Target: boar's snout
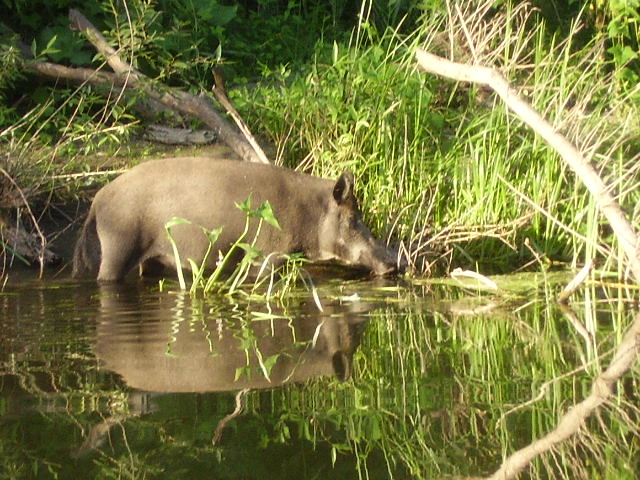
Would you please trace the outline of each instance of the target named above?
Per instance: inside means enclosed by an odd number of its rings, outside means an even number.
[[[407,263],[404,258],[400,259],[396,250],[388,248],[382,245],[378,245],[374,254],[368,261],[362,262],[366,265],[369,265],[373,274],[377,276],[382,276],[403,273],[407,267]]]

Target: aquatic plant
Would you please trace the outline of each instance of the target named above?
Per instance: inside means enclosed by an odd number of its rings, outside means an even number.
[[[231,295],[241,292],[252,295],[264,295],[266,299],[282,296],[301,280],[315,292],[311,279],[306,280],[302,266],[306,261],[301,255],[272,253],[267,256],[255,246],[265,222],[273,228],[281,228],[268,200],[253,209],[251,205],[251,196],[235,206],[245,214],[245,224],[242,232],[226,252],[216,251],[215,245],[224,227],[217,227],[210,229],[198,226],[204,235],[208,238],[209,244],[202,261],[198,264],[191,258],[186,258],[192,277],[188,290],[192,296],[200,292],[205,295],[213,293],[223,293]],[[187,290],[183,269],[184,263],[172,233],[175,227],[186,224],[193,225],[188,219],[174,217],[165,224],[166,233],[173,250],[179,286],[183,290]],[[253,237],[247,242],[252,222],[257,221]],[[218,256],[212,271],[208,267],[213,254]],[[240,258],[233,266],[230,264]],[[247,280],[251,280],[247,286]]]

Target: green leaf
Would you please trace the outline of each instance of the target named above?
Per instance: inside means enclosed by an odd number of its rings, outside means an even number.
[[[626,63],[637,58],[638,58],[638,53],[632,49],[629,45],[626,45],[622,50],[620,54],[620,60],[622,63]]]
[[[214,1],[206,0],[194,1],[192,2],[197,10],[197,15],[200,20],[216,26],[220,26],[224,25],[230,21],[236,16],[237,6],[229,6],[221,5]]]
[[[222,45],[220,44],[219,43],[214,53],[214,58],[217,63],[220,63],[222,58]]]
[[[220,235],[223,230],[223,227],[219,227],[209,230],[203,229],[208,238],[210,243],[212,244],[216,243],[219,238]]]
[[[262,251],[259,249],[250,244],[243,242],[241,242],[237,244],[238,247],[245,251],[245,259],[249,259],[249,260],[262,256]]]
[[[266,201],[258,207],[253,213],[252,216],[262,219],[272,226],[280,230],[282,229],[279,223],[276,218],[271,205],[268,200]]]
[[[250,374],[251,370],[249,366],[242,366],[244,367],[240,367],[236,368],[234,381],[237,381],[242,377],[250,378]]]
[[[251,205],[251,193],[248,198],[244,201],[240,203],[235,203],[236,208],[240,209],[243,212],[248,215],[252,214]]]

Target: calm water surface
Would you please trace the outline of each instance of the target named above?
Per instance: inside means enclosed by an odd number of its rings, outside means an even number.
[[[40,281],[27,277],[11,278],[0,297],[0,478],[424,478],[489,474],[499,466],[502,457],[553,427],[558,415],[589,392],[591,382],[607,358],[599,355],[613,346],[632,318],[633,308],[625,295],[587,288],[574,303],[575,319],[569,319],[550,298],[552,287],[535,285],[531,279],[501,295],[483,293],[469,288],[435,286],[426,282],[358,281],[326,282],[318,285],[323,312],[303,287],[283,303],[226,297],[194,298],[151,281],[134,281],[114,287],[64,279]],[[606,438],[637,413],[637,368],[623,380],[619,406],[603,413],[612,431],[595,426],[588,448],[601,449],[602,461],[633,475],[638,465],[636,436],[625,437],[628,445],[615,446]],[[541,459],[528,474],[547,479],[562,472],[597,472],[600,466],[574,444],[572,461]],[[552,391],[528,406],[544,382],[557,378]]]

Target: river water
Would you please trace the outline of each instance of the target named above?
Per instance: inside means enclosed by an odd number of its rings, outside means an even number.
[[[562,414],[589,394],[595,377],[603,371],[628,326],[633,322],[637,290],[593,283],[576,292],[567,310],[553,300],[568,275],[543,274],[497,278],[498,291],[425,280],[317,280],[318,303],[303,285],[279,301],[243,295],[194,297],[178,290],[174,283],[139,279],[109,286],[66,278],[35,279],[33,271],[11,277],[0,294],[0,478],[169,478],[173,479],[248,478],[459,478],[491,475],[506,456],[554,428]],[[637,364],[618,381],[616,393],[577,433],[525,469],[525,478],[636,478],[640,469],[639,372]]]

